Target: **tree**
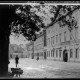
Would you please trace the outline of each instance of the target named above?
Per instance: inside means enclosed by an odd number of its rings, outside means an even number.
[[[32,5],[34,6],[30,5],[23,5],[19,6],[16,10],[16,14],[18,17],[19,18],[14,18],[14,19],[11,25],[11,31],[17,34],[22,34],[27,40],[31,40],[35,41],[36,39],[36,32],[40,31],[41,28],[47,27],[52,25],[57,22],[59,22],[60,27],[62,25],[68,25],[69,32],[70,31],[73,29],[73,25],[75,25],[74,27],[76,27],[77,23],[73,17],[72,19],[72,14],[75,10],[80,8],[79,4],[78,6],[74,5],[55,5],[57,6],[53,5],[47,5],[41,4],[43,5]],[[49,17],[51,21],[49,24],[45,25],[44,21],[45,17],[46,14],[47,15],[49,16],[46,10],[45,11],[46,7],[51,16],[51,12],[53,15],[52,17]],[[42,12],[44,15],[45,16],[41,16],[36,13],[38,12]],[[69,17],[67,20],[67,16]],[[73,23],[76,22],[75,24]]]
[[[8,72],[8,62],[9,58],[8,60],[9,43],[9,37],[12,32],[14,32],[16,34],[23,34],[23,36],[25,36],[27,40],[36,40],[36,31],[38,32],[42,28],[53,25],[56,22],[62,21],[64,23],[70,26],[67,27],[71,27],[73,27],[69,25],[72,25],[68,23],[70,23],[67,19],[66,21],[66,16],[73,13],[73,11],[80,8],[79,4],[78,6],[73,6],[75,5],[71,6],[63,5],[59,5],[53,6],[55,5],[48,5],[50,6],[42,4],[41,5],[37,5],[33,6],[29,5],[23,5],[25,6],[21,5],[0,5],[0,76],[6,75]],[[45,18],[45,16],[38,15],[36,12],[36,11],[38,12],[38,11],[43,13],[45,13],[43,14],[48,16],[48,18]],[[49,23],[45,25],[44,21],[48,19],[50,17],[49,21],[50,20],[53,22],[49,22]],[[45,9],[45,8],[51,13],[53,14],[53,18],[51,15],[49,16]],[[73,23],[73,18],[72,21]],[[70,28],[72,29],[74,28]],[[64,13],[66,14],[63,14]]]
[[[0,76],[7,76],[8,72],[9,56],[8,52],[9,54],[9,39],[11,28],[10,26],[9,26],[11,22],[14,18],[13,17],[15,16],[13,12],[15,10],[11,9],[10,10],[10,5],[0,5]],[[12,16],[12,14],[13,14],[13,15]]]
[[[54,23],[59,22],[60,22],[60,26],[63,27],[63,25],[68,25],[69,30],[71,31],[73,28],[74,27],[75,28],[76,27],[76,23],[75,24],[75,26],[73,26],[74,21],[75,23],[76,21],[75,22],[75,18],[72,17],[72,14],[75,10],[80,9],[80,5],[75,6],[77,5],[57,5],[57,7],[55,9],[55,13],[53,19],[52,17],[52,22],[47,26],[52,26]],[[67,18],[68,15],[68,20]]]
[[[21,6],[16,9],[16,13],[19,18],[17,20],[15,17],[11,25],[11,32],[13,32],[17,34],[21,34],[28,40],[34,40],[32,41],[36,40],[36,30],[37,32],[41,30],[39,29],[45,25],[43,24],[41,18],[38,16],[33,12],[31,12],[31,10],[32,6],[28,5],[24,5],[26,6]],[[39,24],[40,22],[40,26]]]
[[[9,21],[9,6],[8,5],[2,6],[4,5],[0,5],[0,12],[1,10],[0,15],[0,76],[6,75],[8,71],[8,51],[9,47],[8,49],[9,45],[9,36],[10,32],[9,23],[10,19]]]
[[[35,24],[37,21],[37,18],[40,18],[36,15],[34,15],[36,19],[36,20],[32,21],[30,16],[28,14],[28,17],[26,19],[27,19],[29,24],[24,23],[27,21],[27,20],[26,20],[25,21],[25,17],[23,18],[22,18],[16,14],[15,15],[15,10],[19,8],[20,7],[24,8],[20,5],[14,5],[16,6],[12,5],[0,5],[0,12],[1,10],[0,15],[0,27],[1,25],[0,30],[0,76],[6,76],[8,74],[8,70],[9,56],[8,57],[9,49],[9,37],[12,31],[13,32],[17,34],[18,33],[23,33],[24,36],[27,36],[27,39],[30,40],[34,38],[37,37],[35,35],[35,31],[39,31],[39,27],[38,29],[37,24]],[[18,28],[18,26],[15,25],[21,25],[19,26],[21,28]],[[27,29],[28,35],[26,32]],[[13,24],[12,26],[10,25]],[[28,8],[27,9],[28,11]],[[21,30],[18,30],[19,29]],[[22,32],[19,32],[20,31]],[[33,35],[33,38],[32,37]]]

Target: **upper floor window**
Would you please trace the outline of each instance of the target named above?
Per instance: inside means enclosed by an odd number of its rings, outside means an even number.
[[[51,33],[50,32],[50,29],[48,29],[47,34]]]
[[[49,39],[49,46],[50,44],[50,37]]]
[[[53,42],[53,37],[51,37],[51,46]]]
[[[49,44],[49,37],[47,40],[47,47]]]
[[[66,30],[64,33],[64,41],[66,41]]]
[[[72,36],[70,32],[70,40],[72,40]]]
[[[61,34],[60,32],[59,36],[60,44],[61,42]]]
[[[53,37],[53,45],[54,43],[54,35]]]

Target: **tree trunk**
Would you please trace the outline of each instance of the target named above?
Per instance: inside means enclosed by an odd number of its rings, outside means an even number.
[[[1,40],[0,41],[0,76],[5,76],[8,72],[8,58],[9,60],[8,55],[9,43],[9,38],[7,36],[7,41],[5,36],[4,33],[2,38],[0,35],[0,39],[3,39]]]
[[[0,5],[0,76],[5,76],[8,72],[8,63],[9,59],[8,61],[9,58],[8,58],[9,44],[9,36],[10,32],[9,27],[9,6],[7,5]]]

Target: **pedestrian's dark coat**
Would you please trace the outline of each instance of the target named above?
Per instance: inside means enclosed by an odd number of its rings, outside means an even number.
[[[18,63],[19,57],[17,56],[16,55],[15,62],[17,65]]]

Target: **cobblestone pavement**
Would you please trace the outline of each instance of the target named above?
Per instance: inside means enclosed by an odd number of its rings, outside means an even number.
[[[23,75],[20,76],[20,78],[80,78],[80,63],[68,62],[62,62],[50,60],[38,60],[38,61],[34,59],[25,58],[21,58],[19,61],[19,63],[18,67],[22,69],[23,69],[24,73],[23,71]],[[14,59],[11,59],[10,62],[9,66],[9,70],[10,72],[10,68],[14,67],[15,69],[15,63]],[[14,78],[16,78],[15,75]]]

